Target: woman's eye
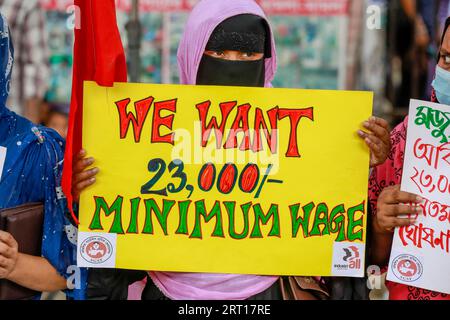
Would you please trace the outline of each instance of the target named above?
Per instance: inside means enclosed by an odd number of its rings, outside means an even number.
[[[250,52],[246,52],[248,53],[243,53],[243,57],[244,56],[249,58],[254,56],[254,54]]]
[[[222,51],[216,51],[213,53],[217,56],[223,56],[224,54],[224,52]]]

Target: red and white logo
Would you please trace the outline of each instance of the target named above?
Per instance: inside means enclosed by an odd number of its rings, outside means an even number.
[[[406,254],[404,254],[397,257],[393,260],[392,266],[392,270],[395,276],[399,279],[405,282],[413,282],[419,279],[422,275],[423,271],[423,267],[421,262],[414,256]]]
[[[94,264],[99,264],[103,263],[109,259],[112,255],[113,249],[112,251],[112,246],[109,240],[103,237],[97,236],[93,236],[95,237],[90,237],[84,240],[80,247],[81,252],[81,256],[88,262]]]

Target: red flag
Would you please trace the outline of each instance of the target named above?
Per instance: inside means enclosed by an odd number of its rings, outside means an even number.
[[[114,82],[127,82],[127,69],[124,51],[117,25],[115,4],[115,0],[75,0],[76,11],[76,21],[81,22],[76,26],[75,33],[73,74],[72,92],[69,124],[65,155],[62,184],[63,190],[67,198],[69,208],[76,223],[78,223],[77,217],[73,214],[72,207],[73,203],[72,188],[73,159],[80,151],[82,147],[82,125],[83,103],[83,81],[95,81],[102,86],[112,86]]]

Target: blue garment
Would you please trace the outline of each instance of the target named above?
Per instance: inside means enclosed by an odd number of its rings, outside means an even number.
[[[28,203],[35,202],[44,203],[45,207],[42,248],[42,255],[66,279],[71,277],[74,269],[69,269],[70,266],[76,266],[76,228],[71,221],[66,200],[62,192],[61,181],[64,152],[64,140],[53,130],[36,125],[10,111],[6,106],[10,84],[14,52],[8,26],[4,17],[0,15],[0,147],[6,148],[6,155],[3,170],[0,174],[0,209],[9,208]],[[86,286],[87,270],[78,268],[80,282],[78,288],[71,290],[66,290],[66,294],[69,299],[84,299]]]

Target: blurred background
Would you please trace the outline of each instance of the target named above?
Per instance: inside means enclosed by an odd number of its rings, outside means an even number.
[[[274,83],[275,87],[296,88],[357,90],[375,91],[374,113],[385,118],[394,126],[406,115],[410,98],[429,99],[431,89],[430,85],[436,64],[439,39],[445,18],[450,15],[450,0],[257,0],[268,15],[276,39],[279,67]],[[77,23],[72,0],[0,0],[0,9],[11,25],[16,51],[16,61],[12,92],[9,104],[13,110],[36,122],[47,125],[66,135],[70,99],[73,38],[73,28]],[[178,83],[176,52],[189,12],[198,0],[116,0],[119,27],[127,53],[130,81],[152,83]]]

